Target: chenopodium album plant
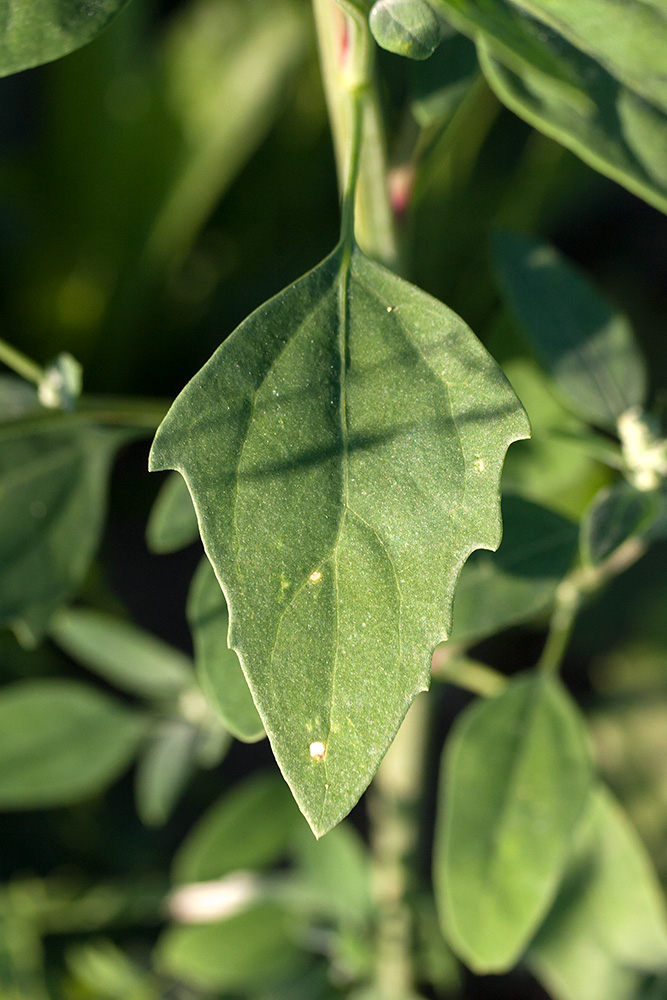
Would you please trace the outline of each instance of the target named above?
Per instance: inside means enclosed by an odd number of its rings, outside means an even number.
[[[67,355],[44,371],[4,343],[1,358],[39,389],[7,382],[2,431],[3,512],[19,529],[3,540],[2,620],[26,643],[49,634],[59,646],[119,687],[147,699],[179,697],[180,714],[156,724],[78,683],[52,680],[4,691],[0,703],[0,759],[19,761],[0,781],[0,800],[7,809],[71,802],[114,779],[152,731],[137,777],[139,804],[147,823],[165,819],[193,764],[219,761],[228,733],[250,743],[267,734],[282,774],[316,837],[326,834],[347,815],[372,780],[414,699],[438,676],[484,696],[461,712],[445,747],[435,833],[434,886],[439,922],[448,945],[472,970],[503,973],[523,959],[557,999],[664,997],[667,939],[663,900],[644,851],[615,800],[596,778],[583,717],[557,676],[577,614],[585,598],[639,559],[653,539],[664,535],[667,444],[646,411],[646,368],[628,323],[556,251],[527,237],[498,231],[494,248],[496,271],[508,315],[530,344],[573,423],[572,441],[621,476],[599,489],[577,529],[566,517],[519,495],[505,497],[505,541],[495,557],[501,539],[500,476],[507,448],[530,434],[527,414],[495,361],[455,312],[394,273],[400,266],[384,182],[373,59],[375,45],[418,61],[468,35],[490,88],[518,115],[642,198],[666,209],[667,11],[663,2],[614,4],[612,28],[608,0],[377,0],[314,0],[322,64],[342,182],[341,240],[326,259],[244,320],[178,396],[156,432],[149,468],[180,472],[190,492],[168,479],[148,526],[155,550],[175,548],[191,539],[193,507],[206,554],[192,584],[187,611],[194,641],[198,688],[192,688],[189,660],[150,637],[95,610],[61,607],[76,594],[96,549],[109,465],[117,446],[140,433],[142,419],[116,419],[112,403],[80,399],[80,370]],[[35,3],[17,12],[5,0],[0,55],[4,74],[52,59],[86,42],[124,4]],[[467,657],[467,648],[502,629],[549,611],[547,643],[536,667],[508,678]],[[70,781],[57,756],[36,771],[26,727],[65,757],[88,752],[91,764]],[[407,963],[387,963],[370,996],[408,998],[416,988]],[[164,967],[187,978],[189,944],[172,936],[162,942]],[[378,786],[404,806],[412,800],[383,763]],[[411,850],[400,808],[386,821],[397,829],[396,864]],[[467,113],[463,89],[444,116],[455,137]],[[387,928],[406,901],[386,898]],[[216,874],[184,865],[193,882]]]

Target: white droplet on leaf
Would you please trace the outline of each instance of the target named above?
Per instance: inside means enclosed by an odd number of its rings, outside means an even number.
[[[325,745],[320,741],[316,741],[311,743],[309,749],[310,755],[314,760],[319,761],[323,760],[325,755],[326,751]]]

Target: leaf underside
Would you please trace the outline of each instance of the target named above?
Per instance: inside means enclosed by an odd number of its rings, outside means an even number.
[[[280,767],[315,835],[322,835],[348,812],[367,786],[415,694],[428,687],[432,649],[449,632],[454,585],[461,565],[475,547],[496,548],[500,541],[499,478],[506,447],[529,434],[526,416],[501,372],[464,323],[446,307],[363,256],[340,247],[318,267],[256,311],[229,338],[179,396],[155,437],[150,469],[174,468],[183,473],[191,492],[205,548],[224,591],[230,611],[229,644],[236,649]]]

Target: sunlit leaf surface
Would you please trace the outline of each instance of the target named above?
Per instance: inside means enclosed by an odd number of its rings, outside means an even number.
[[[230,612],[229,642],[237,651],[279,764],[315,834],[325,833],[349,811],[368,784],[414,696],[428,687],[432,650],[450,629],[452,595],[460,566],[475,547],[495,548],[500,540],[498,482],[507,445],[528,434],[527,419],[503,375],[464,323],[446,307],[353,250],[350,259],[340,247],[325,262],[251,315],[180,394],[158,432],[151,454],[151,469],[175,468],[183,473],[192,494],[206,551],[226,594]]]

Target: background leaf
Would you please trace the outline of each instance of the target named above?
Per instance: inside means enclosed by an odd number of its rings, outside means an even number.
[[[552,248],[519,234],[500,233],[495,236],[495,262],[502,290],[509,308],[564,400],[574,413],[591,423],[614,430],[618,417],[631,407],[643,405],[646,391],[646,371],[629,323],[625,317],[613,309],[582,274]]]
[[[191,586],[187,606],[187,614],[193,637],[197,674],[204,692],[231,734],[241,740],[253,743],[264,736],[264,730],[236,652],[228,647],[228,616],[224,595],[209,561],[205,556],[200,562]]]
[[[650,525],[659,512],[658,496],[652,492],[640,491],[625,481],[619,481],[599,492],[585,512],[581,524],[581,550],[583,559],[590,565],[597,566],[631,536],[637,536]]]
[[[153,733],[137,765],[135,780],[135,795],[138,815],[147,826],[160,826],[168,820],[195,767],[198,735],[197,730],[184,719],[166,719]]]
[[[278,762],[314,832],[321,836],[346,814],[365,789],[416,693],[428,687],[431,653],[449,629],[454,585],[461,564],[474,548],[499,545],[498,480],[507,445],[528,434],[526,417],[499,369],[462,321],[445,306],[367,259],[356,248],[349,263],[340,251],[250,316],[181,393],[158,431],[151,454],[151,469],[175,468],[183,472],[193,497],[208,554],[230,606],[230,644],[237,650]]]
[[[3,570],[0,580],[0,625],[14,625],[20,620],[25,638],[40,638],[54,610],[77,590],[84,578],[97,547],[105,513],[107,484],[114,452],[129,432],[110,431],[88,424],[67,430],[56,420],[39,430],[18,423],[6,425],[0,434],[0,560]]]
[[[253,869],[271,864],[284,855],[299,814],[285,784],[277,774],[272,772],[255,774],[238,787],[228,792],[212,807],[192,830],[174,858],[172,874],[175,882],[195,882],[221,878],[228,873],[241,869]]]
[[[454,643],[474,643],[516,623],[531,618],[548,606],[561,580],[570,568],[576,552],[578,532],[575,524],[553,511],[516,496],[505,495],[502,502],[503,520],[503,540],[496,553],[475,552],[462,569],[455,596],[453,627],[449,642]]]
[[[661,210],[667,210],[667,172],[664,165],[667,136],[667,87],[664,76],[664,52],[667,41],[667,22],[658,7],[625,1],[614,4],[614,16],[610,18],[604,0],[587,0],[579,4],[560,4],[557,11],[547,4],[498,0],[491,6],[479,0],[434,0],[434,6],[449,18],[456,27],[476,40],[482,71],[500,99],[518,115],[580,156],[583,160]],[[582,29],[582,24],[596,24],[596,30]],[[619,23],[625,23],[625,32],[619,31]]]
[[[169,928],[158,941],[156,959],[157,969],[204,989],[229,992],[253,990],[285,978],[305,960],[292,940],[289,918],[283,909],[274,904],[262,903],[216,923],[199,926]]]
[[[101,31],[115,14],[125,6],[128,0],[98,0],[94,5],[83,4],[78,0],[32,0],[27,4],[17,0],[0,0],[0,76],[4,76],[60,57],[87,43]]]
[[[131,693],[151,698],[173,697],[193,684],[194,677],[191,660],[178,650],[137,626],[116,616],[87,608],[68,608],[58,611],[50,623],[50,634],[54,641],[74,659],[86,666],[116,686]]]
[[[155,553],[164,554],[176,551],[195,541],[199,536],[196,515],[189,492],[181,475],[172,472],[164,482],[152,507],[146,529],[147,546]]]
[[[104,788],[118,777],[130,762],[146,729],[146,720],[112,699],[83,684],[64,680],[41,679],[14,684],[0,690],[0,809],[42,808],[69,804],[85,798]]]
[[[443,755],[434,863],[436,898],[444,933],[452,948],[475,972],[499,972],[511,968],[518,960],[555,896],[568,857],[569,841],[584,808],[591,780],[591,764],[580,717],[558,681],[551,677],[533,673],[513,679],[499,696],[469,706],[456,722]]]
[[[531,945],[528,955],[529,964],[557,1000],[635,1000],[647,972],[667,972],[667,922],[664,897],[644,847],[623,812],[608,791],[601,787],[592,796],[555,904]]]

